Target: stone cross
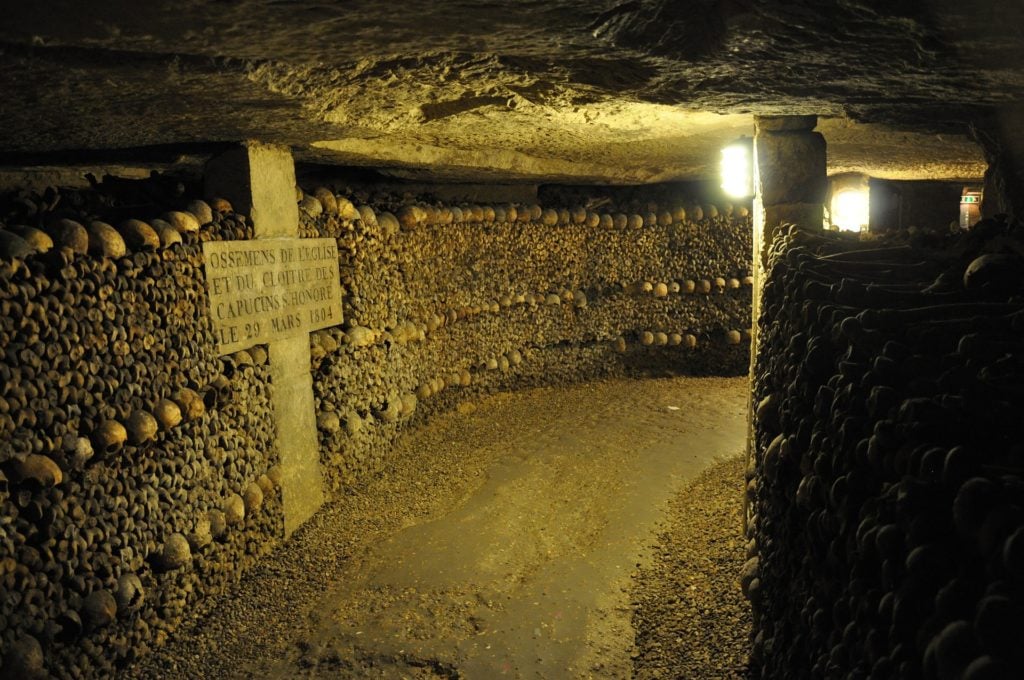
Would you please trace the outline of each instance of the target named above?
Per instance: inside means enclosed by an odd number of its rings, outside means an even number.
[[[336,244],[333,239],[300,239],[294,163],[289,149],[250,141],[211,159],[205,168],[205,194],[226,198],[237,212],[251,216],[256,240],[204,242],[204,260],[213,322],[221,355],[267,342],[272,384],[272,396],[282,479],[285,537],[315,513],[324,502],[310,364],[309,331],[340,324],[342,311]]]

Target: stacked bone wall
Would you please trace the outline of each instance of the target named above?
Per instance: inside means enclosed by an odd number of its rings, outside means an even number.
[[[944,225],[921,243],[892,240],[867,242],[794,232],[775,240],[764,292],[755,383],[756,448],[748,473],[751,510],[749,556],[742,579],[756,618],[752,678],[923,678],[930,680],[1018,677],[1024,661],[1024,433],[1020,416],[1024,367],[1020,334],[1024,310],[1019,230],[990,219],[964,235],[949,237]]]
[[[0,579],[0,677],[110,677],[192,619],[282,539],[283,529],[267,350],[263,345],[220,358],[209,314],[201,242],[252,239],[252,224],[222,200],[189,201],[186,187],[158,177],[139,181],[108,179],[93,189],[10,194],[0,204]],[[701,215],[695,210],[646,214],[536,209],[531,206],[466,206],[464,210],[389,202],[353,214],[354,206],[321,191],[302,200],[302,233],[338,239],[346,324],[311,334],[311,354],[322,460],[329,487],[338,492],[386,469],[394,438],[441,409],[472,408],[473,399],[493,391],[572,382],[601,376],[658,373],[741,373],[746,370],[749,305],[749,222],[745,216]]]
[[[471,406],[473,398],[498,390],[569,383],[601,377],[658,373],[738,375],[747,372],[750,305],[750,225],[746,214],[721,215],[715,207],[622,213],[530,205],[448,206],[395,202],[366,207],[321,189],[300,201],[304,234],[338,239],[345,325],[314,334],[311,343],[322,460],[330,489],[337,492],[387,468],[387,451],[399,433],[437,411]]]
[[[283,536],[281,502],[275,484],[271,394],[264,349],[219,359],[207,308],[200,240],[250,237],[249,221],[222,203],[215,214],[203,203],[186,204],[179,195],[160,203],[147,194],[153,183],[139,183],[130,196],[73,191],[9,195],[0,229],[0,668],[0,678],[115,677],[117,669],[165,639],[185,616],[194,616],[211,595],[221,593]]]

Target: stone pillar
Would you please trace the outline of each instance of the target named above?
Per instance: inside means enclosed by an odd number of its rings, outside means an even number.
[[[755,120],[754,163],[755,217],[760,213],[760,223],[755,219],[754,232],[759,264],[763,266],[764,250],[771,241],[780,224],[792,223],[811,230],[823,229],[823,210],[827,187],[826,144],[822,135],[813,131],[817,121],[816,116],[781,116],[773,117],[757,116]]]
[[[1024,131],[1024,104],[1002,106],[991,118],[976,122],[972,129],[973,136],[982,148],[989,165],[986,172],[982,208],[983,217],[990,217],[1002,213],[1024,220]]]
[[[754,146],[753,265],[752,330],[750,375],[752,400],[758,347],[761,294],[765,276],[766,252],[781,224],[790,223],[812,231],[823,229],[824,205],[827,189],[826,143],[822,135],[813,131],[818,117],[813,116],[756,116]],[[757,404],[750,403],[748,423],[748,463],[753,450],[753,411]]]
[[[284,510],[285,536],[289,535],[318,510],[324,501],[313,396],[308,332],[268,343],[277,443],[282,473],[282,493]],[[206,195],[226,198],[237,211],[251,215],[256,238],[298,238],[299,218],[296,197],[294,164],[289,148],[249,141],[210,160],[206,167],[204,181]]]
[[[269,346],[269,355],[278,447],[282,472],[282,489],[284,510],[285,536],[289,535],[316,512],[323,504],[324,498],[310,364],[310,350],[308,333],[301,336],[273,342]]]

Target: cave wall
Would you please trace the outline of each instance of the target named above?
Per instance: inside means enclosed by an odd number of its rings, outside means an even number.
[[[0,580],[0,677],[110,677],[197,616],[284,538],[280,458],[275,445],[273,389],[266,345],[219,357],[208,308],[202,241],[253,239],[253,222],[222,199],[197,200],[200,182],[158,176],[139,180],[108,178],[93,188],[8,193],[0,203]],[[309,336],[322,470],[335,497],[388,469],[388,451],[397,437],[441,410],[472,411],[474,399],[495,391],[573,382],[611,375],[742,374],[748,363],[750,224],[745,214],[720,215],[715,207],[607,205],[624,213],[519,205],[447,206],[377,193],[377,203],[359,206],[321,187],[299,197],[302,236],[337,238],[345,324]]]
[[[772,243],[762,301],[754,392],[756,408],[755,448],[748,470],[748,497],[753,513],[742,583],[755,615],[752,676],[756,678],[1011,678],[1024,664],[1024,431],[1018,416],[1024,372],[1020,339],[1022,261],[1009,224],[988,219],[967,233],[949,234],[925,247],[896,237],[865,242],[857,238],[787,230]]]
[[[884,232],[904,230],[910,227],[940,229],[944,231],[950,230],[950,223],[959,222],[960,199],[964,186],[974,186],[966,183],[927,181],[896,181],[872,179],[870,183],[870,230],[877,232]]]

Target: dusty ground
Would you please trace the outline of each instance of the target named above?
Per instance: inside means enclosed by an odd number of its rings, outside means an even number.
[[[637,648],[633,675],[640,680],[676,678],[718,680],[745,678],[752,615],[736,580],[738,567],[745,561],[745,546],[741,533],[744,460],[739,456],[717,464],[702,473],[690,486],[670,501],[668,524],[659,535],[652,561],[640,570],[634,590],[636,609],[633,619]]]
[[[742,450],[746,380],[675,378],[644,381],[612,381],[559,389],[547,388],[490,397],[470,415],[447,415],[404,439],[394,455],[396,472],[327,507],[210,614],[132,671],[131,677],[187,678],[406,677],[623,678],[634,673],[634,660],[650,659],[644,636],[634,646],[634,605],[671,574],[666,557],[672,549],[651,550],[671,500],[707,467]],[[707,515],[727,544],[739,525],[720,526],[722,517]],[[714,503],[737,504],[724,490],[739,479],[722,484]],[[717,568],[727,582],[739,568],[724,561]],[[719,475],[740,475],[736,464],[716,467]],[[642,566],[646,575],[635,595],[632,584]],[[703,599],[705,609],[715,605],[716,590]]]

